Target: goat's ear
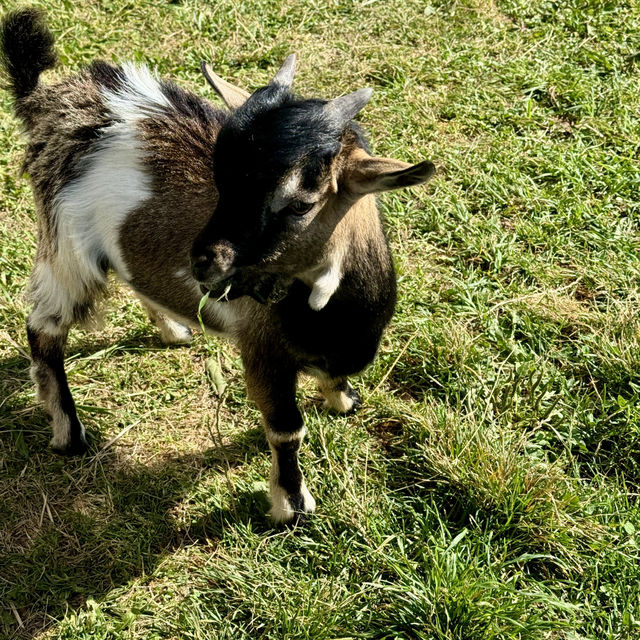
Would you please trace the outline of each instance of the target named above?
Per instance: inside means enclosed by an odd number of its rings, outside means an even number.
[[[201,69],[207,81],[230,109],[234,110],[243,105],[249,97],[249,93],[235,86],[219,77],[204,60],[201,64]]]
[[[435,167],[429,160],[413,165],[394,159],[369,156],[363,152],[360,153],[348,163],[343,174],[342,181],[349,191],[360,195],[419,185],[430,179],[435,174]]]

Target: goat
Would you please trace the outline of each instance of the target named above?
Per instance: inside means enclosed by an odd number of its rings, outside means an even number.
[[[305,429],[295,396],[297,377],[302,371],[316,376],[327,407],[343,413],[355,409],[361,401],[347,379],[370,364],[397,302],[394,266],[376,204],[375,193],[424,183],[435,171],[430,161],[413,165],[370,155],[361,128],[352,120],[371,98],[371,88],[330,100],[302,99],[291,94],[295,57],[289,56],[270,83],[251,94],[222,80],[204,63],[203,75],[229,109],[225,110],[152,74],[146,67],[96,61],[83,71],[56,84],[44,85],[38,77],[55,64],[54,40],[39,10],[28,8],[6,15],[1,28],[1,47],[17,114],[28,137],[23,168],[31,181],[38,218],[38,243],[30,289],[33,308],[26,321],[33,379],[53,425],[52,449],[62,454],[81,454],[87,449],[85,430],[77,415],[64,370],[64,351],[70,326],[87,319],[111,269],[139,296],[165,342],[187,342],[198,323],[198,309],[203,293],[210,295],[201,312],[206,331],[227,335],[239,344],[249,396],[260,409],[273,459],[270,481],[271,515],[276,522],[297,522],[316,507],[299,467],[298,454]]]

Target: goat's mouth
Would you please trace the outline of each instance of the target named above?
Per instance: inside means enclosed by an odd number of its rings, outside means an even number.
[[[209,294],[209,299],[221,302],[234,300],[247,295],[262,304],[272,304],[280,301],[285,297],[292,282],[292,278],[280,275],[261,272],[251,268],[237,270],[233,275],[214,283],[200,283],[200,289],[203,294]]]
[[[234,299],[234,297],[239,297],[239,293],[236,288],[233,287],[233,280],[234,276],[232,275],[217,282],[209,284],[200,283],[200,291],[204,294],[209,294],[209,298],[221,301]]]

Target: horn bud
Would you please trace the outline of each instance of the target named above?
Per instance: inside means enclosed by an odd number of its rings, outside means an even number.
[[[272,80],[270,84],[277,84],[289,89],[291,88],[293,81],[295,70],[296,58],[295,54],[292,54],[287,57],[278,71]]]
[[[334,99],[327,103],[325,110],[328,115],[341,123],[346,123],[351,120],[361,111],[371,98],[373,92],[373,88],[364,88],[354,92]]]

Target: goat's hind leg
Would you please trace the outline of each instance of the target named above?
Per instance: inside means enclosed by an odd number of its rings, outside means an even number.
[[[27,333],[32,357],[31,375],[36,387],[37,393],[52,421],[53,436],[50,445],[55,452],[66,455],[80,455],[86,451],[87,445],[84,427],[77,416],[75,405],[68,384],[64,366],[64,351],[69,330],[72,324],[85,320],[91,306],[91,301],[86,295],[83,300],[72,294],[57,280],[48,264],[40,262],[36,264],[32,279],[32,294],[34,301],[33,309],[27,320]]]
[[[78,455],[84,453],[87,447],[84,427],[77,417],[74,402],[69,389],[64,366],[64,350],[68,331],[64,331],[57,335],[53,335],[43,330],[34,328],[30,317],[27,323],[27,331],[32,360],[31,375],[36,385],[38,398],[43,402],[45,409],[52,419],[53,437],[49,445],[55,452],[67,455]]]
[[[142,305],[146,311],[151,322],[158,328],[162,342],[166,345],[179,345],[188,344],[192,341],[193,335],[190,329],[186,326],[174,320],[165,314],[162,310],[149,300],[139,295]]]
[[[320,391],[325,398],[324,407],[337,413],[348,414],[355,412],[360,408],[362,403],[359,395],[348,381],[346,377],[339,377],[333,378],[328,374],[323,372],[315,371],[314,373],[318,379]]]

